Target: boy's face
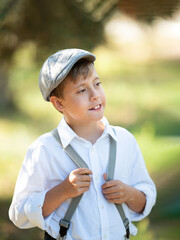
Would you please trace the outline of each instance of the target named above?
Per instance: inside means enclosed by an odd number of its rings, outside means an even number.
[[[63,99],[60,99],[61,109],[59,109],[64,115],[67,122],[71,127],[74,124],[86,124],[92,122],[99,121],[103,117],[106,103],[106,99],[105,94],[98,76],[94,68],[85,79],[82,75],[78,76],[77,82],[68,81],[64,88],[63,95]]]

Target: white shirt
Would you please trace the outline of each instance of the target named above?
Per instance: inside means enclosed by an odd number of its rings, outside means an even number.
[[[117,155],[114,178],[134,187],[143,192],[146,196],[146,207],[141,215],[130,210],[125,203],[123,206],[126,216],[130,221],[137,221],[142,219],[149,214],[156,200],[156,189],[146,169],[143,158],[134,136],[126,130],[120,127],[114,127],[116,134],[113,131],[106,118],[101,119],[106,128],[102,135],[93,145],[89,142],[79,137],[67,124],[63,117],[58,126],[58,131],[64,148],[69,144],[75,149],[88,165],[93,172],[91,185],[89,191],[85,192],[71,220],[71,224],[67,234],[67,240],[118,240],[122,239],[125,234],[125,229],[120,216],[114,204],[107,201],[104,197],[102,193],[101,187],[104,183],[103,174],[106,173],[109,153],[109,134],[117,141]],[[57,238],[59,231],[59,220],[63,218],[71,200],[66,201],[56,210],[50,215],[44,219],[42,213],[42,207],[47,191],[63,181],[69,174],[73,170],[77,168],[73,161],[69,158],[59,144],[50,133],[46,133],[38,138],[30,147],[23,162],[17,181],[12,203],[9,210],[9,216],[13,223],[20,228],[30,228],[36,226],[48,232],[52,237]],[[132,235],[136,235],[137,231],[136,227],[130,222],[130,231]]]

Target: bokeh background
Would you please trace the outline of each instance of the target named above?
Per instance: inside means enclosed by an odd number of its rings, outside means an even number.
[[[47,57],[60,49],[67,48],[82,48],[92,51],[97,57],[95,64],[96,69],[100,77],[107,96],[108,102],[105,114],[111,124],[118,125],[126,128],[134,134],[141,148],[149,172],[156,184],[158,193],[157,202],[150,216],[138,223],[139,233],[137,237],[131,237],[135,240],[180,240],[180,80],[180,2],[176,0],[159,0],[153,1],[131,0],[51,0],[0,0],[0,7],[0,240],[43,239],[43,232],[37,229],[21,230],[15,227],[8,219],[8,210],[12,197],[17,176],[25,154],[29,145],[40,135],[56,127],[62,116],[49,104],[43,100],[38,87],[38,77],[40,68]]]

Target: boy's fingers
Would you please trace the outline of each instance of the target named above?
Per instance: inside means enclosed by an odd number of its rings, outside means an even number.
[[[115,193],[119,190],[117,186],[111,186],[113,187],[105,188],[103,190],[103,194],[108,194]]]
[[[108,202],[112,203],[116,203],[121,204],[125,202],[125,200],[117,198],[113,198],[115,199],[108,199],[107,198]]]
[[[119,194],[115,193],[110,193],[112,194],[108,194],[106,195],[105,193],[105,196],[108,200],[118,198],[120,197]]]
[[[89,190],[89,186],[85,187],[83,187],[79,189],[79,195],[84,193],[85,192]]]
[[[109,202],[120,203],[124,203],[126,200],[125,196],[120,193],[114,193],[105,195],[104,196]]]
[[[81,168],[74,170],[80,175],[89,174],[87,175],[92,175],[92,171],[90,169],[86,168]]]
[[[103,176],[103,177],[106,182],[107,178],[107,173],[104,173]]]
[[[109,181],[105,183],[102,185],[102,189],[109,188],[116,185],[116,181],[114,180],[110,180],[112,181]]]
[[[69,180],[70,182],[76,184],[74,185],[81,183],[81,182],[85,182],[90,183],[92,180],[90,174],[92,174],[91,170],[90,170],[86,168],[79,168],[81,169],[76,169],[70,173],[69,178]]]
[[[81,182],[77,184],[79,188],[89,187],[90,186],[90,182]]]
[[[80,175],[80,180],[84,182],[91,182],[92,180],[92,178],[88,175]]]

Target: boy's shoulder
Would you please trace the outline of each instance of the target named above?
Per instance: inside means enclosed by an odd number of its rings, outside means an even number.
[[[51,133],[52,132],[49,132],[45,133],[41,135],[31,144],[29,148],[34,149],[43,147],[45,148],[49,148],[53,146],[56,142],[54,138]]]
[[[122,144],[135,145],[137,144],[137,142],[133,134],[128,130],[127,129],[120,126],[111,126],[115,131],[115,133],[119,143]]]
[[[134,150],[139,148],[137,141],[135,137],[131,132],[126,129],[122,127],[116,126],[112,126],[115,130],[116,135],[117,139],[117,144],[121,149],[125,149],[129,152],[134,151]]]
[[[135,138],[133,134],[128,130],[127,129],[120,126],[111,126],[115,131],[115,132],[118,138],[119,137],[124,137],[129,138],[132,139],[130,138],[134,139]]]

